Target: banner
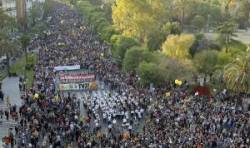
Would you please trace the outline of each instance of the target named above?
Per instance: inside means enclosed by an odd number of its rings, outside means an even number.
[[[54,67],[54,72],[59,71],[64,71],[75,70],[79,70],[80,69],[80,65],[75,65],[71,66],[58,66]]]
[[[85,71],[76,71],[72,72],[63,72],[59,73],[59,79],[61,83],[74,83],[89,82],[93,81],[95,79],[95,75],[87,72]]]
[[[86,90],[90,89],[90,83],[88,82],[84,83],[80,83],[76,84],[78,83],[63,84],[59,84],[59,90],[62,91],[73,91],[82,90]]]

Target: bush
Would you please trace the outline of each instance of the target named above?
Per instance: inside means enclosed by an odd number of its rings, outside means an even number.
[[[192,20],[192,23],[199,31],[205,26],[206,22],[206,21],[204,17],[200,15],[196,15]]]
[[[160,49],[160,48],[162,44],[165,40],[167,35],[160,31],[158,31],[151,33],[151,34],[148,38],[147,47],[148,47],[150,51],[154,51]]]
[[[112,35],[116,34],[117,33],[113,27],[111,26],[105,26],[101,32],[101,39],[105,41],[110,42]]]
[[[218,53],[218,57],[217,68],[221,69],[231,61],[232,61],[232,57],[230,53],[227,53],[223,51],[222,51]]]
[[[157,64],[153,63],[149,63],[143,62],[141,63],[140,63],[139,67],[140,83],[145,86],[147,85],[151,85],[149,84],[152,83],[157,86],[158,86],[164,83],[165,81],[165,79],[164,74],[166,73],[165,70],[160,67]]]
[[[204,50],[218,50],[218,51],[222,48],[217,44],[216,43],[216,42],[209,40],[206,39],[203,34],[196,34],[195,36],[195,40],[189,51],[189,53],[190,53],[192,57],[194,57],[196,53],[200,52]]]
[[[126,52],[123,62],[123,70],[127,71],[136,72],[138,67],[140,63],[144,61],[147,62],[155,62],[156,60],[156,59],[153,53],[150,52],[146,49],[142,47],[136,46],[135,46],[131,48]]]
[[[165,35],[169,35],[172,34],[177,35],[181,34],[181,27],[179,23],[177,22],[169,22],[164,25],[163,26],[161,30]]]
[[[121,60],[123,60],[124,57],[127,50],[132,47],[134,46],[138,46],[140,44],[137,41],[132,38],[121,36],[123,35],[117,35],[119,36],[114,36],[112,39],[113,47],[114,55]]]
[[[157,55],[158,62],[157,60],[157,65],[166,71],[164,71],[165,80],[169,80],[174,81],[175,79],[184,80],[191,80],[195,71],[194,69],[188,66],[184,65],[180,62],[177,60],[173,58],[170,58],[160,54]]]
[[[217,64],[218,58],[218,52],[214,50],[205,50],[196,54],[193,61],[195,66],[198,71],[202,73],[209,74],[213,73],[213,72],[215,69],[215,65]]]

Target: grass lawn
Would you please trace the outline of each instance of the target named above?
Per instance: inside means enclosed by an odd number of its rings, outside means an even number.
[[[0,81],[2,81],[7,75],[7,70],[5,69],[6,70],[1,70],[0,75]]]
[[[20,76],[23,75],[25,75],[25,67],[26,63],[25,56],[24,56],[17,60],[17,62],[15,64],[11,65],[10,69],[10,73],[13,73]],[[34,79],[34,72],[32,67],[31,69],[27,70],[26,69],[27,83],[27,87],[30,88],[32,87],[32,83]],[[29,54],[28,57],[28,64],[34,64],[34,66],[36,61],[36,57],[37,55],[35,54]]]

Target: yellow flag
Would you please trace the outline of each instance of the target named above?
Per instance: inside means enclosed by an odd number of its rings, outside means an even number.
[[[175,84],[179,86],[182,85],[182,81],[177,79],[175,80]]]
[[[166,98],[167,97],[171,96],[171,92],[166,92],[165,96],[166,94]]]
[[[39,94],[37,92],[34,96],[34,99],[38,99],[39,98]]]

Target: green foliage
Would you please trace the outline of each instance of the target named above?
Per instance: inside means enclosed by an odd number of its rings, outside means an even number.
[[[204,34],[203,34],[197,33],[199,34],[195,34],[195,40],[189,51],[189,52],[193,58],[195,54],[204,50],[217,50],[217,51],[221,50],[221,48],[215,41],[209,40],[205,38]]]
[[[243,43],[237,40],[232,39],[229,45],[229,48],[231,49],[235,48],[233,49],[237,49],[241,52],[245,52],[247,48],[247,47],[248,46]],[[230,52],[231,50],[228,51]]]
[[[218,33],[220,33],[218,41],[219,40],[221,43],[221,45],[225,45],[226,51],[227,52],[228,52],[229,44],[231,43],[233,35],[234,36],[235,36],[234,32],[235,32],[237,25],[234,23],[236,22],[228,21],[226,22],[225,22],[217,28]]]
[[[22,48],[26,48],[29,44],[31,39],[29,35],[28,34],[24,34],[20,37],[20,41],[22,45]]]
[[[146,62],[146,60],[140,62],[138,69],[138,73],[141,79],[140,80],[141,84],[145,85],[143,86],[147,86],[151,83],[152,83],[156,86],[160,86],[165,84],[167,80],[168,81],[174,81],[175,79],[186,80],[191,80],[195,71],[195,70],[182,63],[181,63],[175,59],[166,57],[160,53],[154,52],[152,56],[153,56],[151,62]]]
[[[136,72],[139,69],[137,69],[140,63],[144,61],[147,62],[154,62],[156,60],[154,55],[146,49],[142,47],[135,46],[131,48],[126,52],[123,62],[123,69],[126,71]]]
[[[27,63],[25,68],[28,70],[33,70],[33,69],[35,65],[36,60],[36,56],[34,55],[29,55],[27,58]]]
[[[250,12],[250,1],[248,0],[242,0],[238,1],[238,7],[234,8],[237,9],[233,11],[237,12],[233,15],[233,17],[239,26],[240,29],[247,29],[248,26],[249,28],[249,20],[250,16],[249,18]]]
[[[101,39],[105,41],[109,41],[111,39],[112,35],[116,34],[116,32],[112,26],[106,26],[101,29],[103,30],[99,32],[101,32]]]
[[[204,35],[202,34],[195,34],[195,39],[193,44],[190,48],[189,52],[192,57],[194,57],[195,53],[198,51],[200,44],[204,38]]]
[[[123,35],[130,37],[134,37],[136,38],[143,43],[147,43],[150,34],[160,28],[162,24],[166,22],[168,18],[167,13],[168,9],[166,8],[169,6],[167,0],[153,0],[155,1],[147,0],[117,0],[115,4],[113,5],[112,12],[113,23],[117,30],[121,31]]]
[[[147,46],[151,52],[152,51],[158,50],[160,49],[162,44],[165,40],[166,38],[166,34],[163,32],[159,30],[159,31],[152,32],[149,36],[148,38],[147,45]]]
[[[194,64],[198,71],[202,73],[209,74],[213,73],[214,70],[218,60],[218,52],[213,50],[205,50],[203,51],[202,51],[198,53],[194,56],[194,61],[193,59]]]
[[[42,18],[44,8],[43,10],[43,8],[44,4],[40,2],[36,1],[32,3],[32,7],[30,9],[28,15],[29,13],[29,15],[28,19],[32,19],[30,21],[30,25],[33,26],[34,26],[37,21]]]
[[[156,84],[154,85],[158,86],[164,83],[165,81],[165,72],[166,74],[165,70],[160,67],[156,64],[155,63],[151,63],[141,62],[139,66],[140,82],[142,85],[147,86],[151,83]]]
[[[224,80],[226,83],[227,88],[235,91],[238,92],[250,93],[250,55],[250,51],[248,51],[234,59],[231,63],[227,64],[224,69],[224,74],[223,76]]]
[[[32,85],[34,78],[34,72],[33,68],[35,64],[37,56],[34,54],[29,54],[28,57],[28,62],[27,64],[31,66],[28,67],[24,65],[26,65],[26,60],[25,56],[23,56],[19,59],[17,61],[15,64],[11,65],[10,69],[10,73],[18,75],[24,75],[26,71],[27,81],[27,85],[29,89]]]
[[[177,22],[170,22],[166,23],[165,25],[163,25],[161,30],[165,35],[166,36],[172,34],[177,34],[177,35],[181,34],[181,28],[179,23]]]
[[[139,46],[139,43],[133,39],[128,37],[123,37],[125,36],[117,35],[119,36],[114,36],[113,39],[113,45],[114,55],[122,61],[125,55],[126,51],[130,48],[134,46]]]
[[[2,9],[0,9],[0,31],[3,31],[8,34],[11,32],[16,29],[17,25],[14,18],[7,15],[6,15]]]
[[[226,64],[230,63],[231,60],[232,62],[232,58],[233,59],[231,54],[229,53],[227,53],[223,51],[222,51],[218,53],[218,61],[217,66],[219,69],[223,69]]]
[[[200,15],[196,15],[192,20],[192,25],[194,25],[198,30],[199,32],[203,27],[204,29],[205,24],[206,26],[206,21],[204,17]]]
[[[222,18],[221,6],[218,4],[217,5],[210,1],[198,0],[173,0],[172,3],[172,8],[171,13],[172,11],[172,16],[171,16],[173,20],[176,20],[181,23],[181,27],[183,27],[185,25],[193,25],[192,22],[193,24],[192,20],[194,20],[195,16],[199,15],[200,16],[204,18],[204,20],[208,21],[209,26],[215,26],[219,23],[221,22]]]
[[[193,68],[188,66],[189,65],[184,64],[173,58],[166,57],[165,55],[158,54],[157,57],[157,62],[156,62],[159,67],[164,70],[164,76],[165,80],[172,81],[176,80],[174,79],[187,80],[191,80],[195,71]]]
[[[116,32],[113,28],[110,23],[105,16],[104,12],[102,11],[92,4],[88,0],[84,0],[82,1],[78,1],[77,5],[79,6],[80,10],[80,12],[84,17],[88,24],[92,25],[97,32],[99,33],[102,40],[109,42],[112,35],[116,33]]]

